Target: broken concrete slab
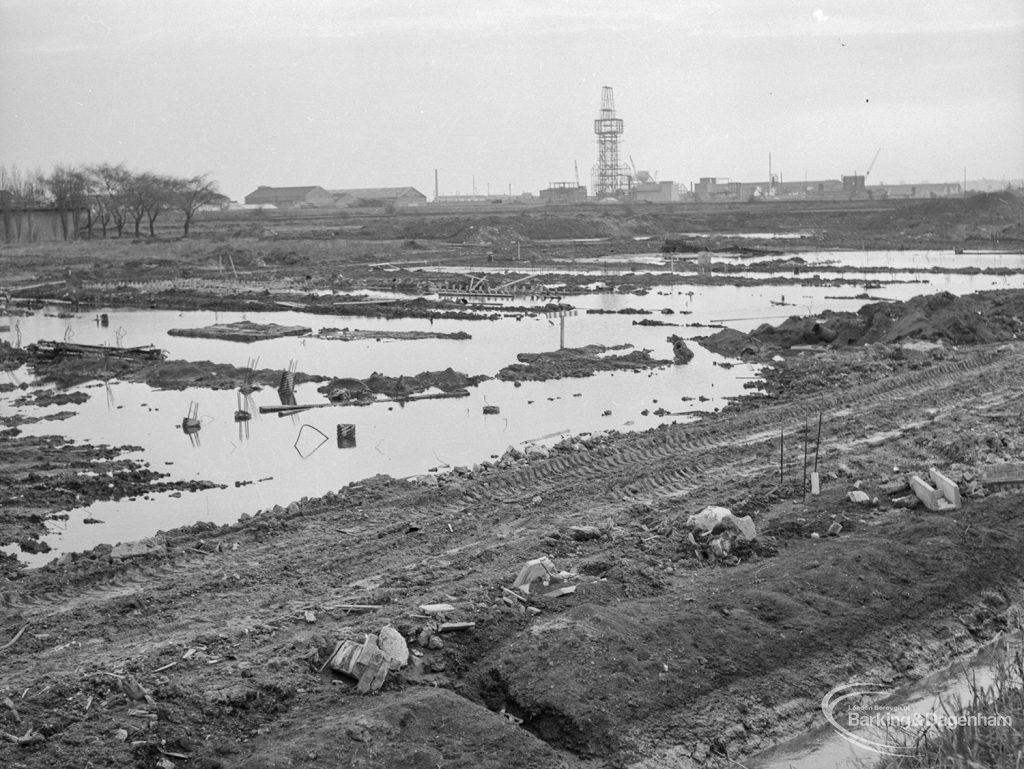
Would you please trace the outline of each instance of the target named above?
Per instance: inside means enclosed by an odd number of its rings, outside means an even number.
[[[367,634],[362,644],[347,639],[340,645],[328,663],[331,669],[358,680],[357,691],[362,694],[380,689],[384,682],[390,667],[389,659],[379,646],[377,636],[372,634]]]
[[[467,630],[475,627],[475,622],[469,621],[467,622],[456,622],[442,623],[437,630],[442,633]]]
[[[981,471],[981,482],[985,485],[997,490],[1002,489],[1024,487],[1024,463],[1012,462],[1006,462],[984,467]]]
[[[929,468],[929,474],[932,482],[935,486],[942,494],[945,499],[952,505],[954,509],[959,509],[962,505],[962,500],[958,485],[949,478],[934,468]]]
[[[945,498],[942,491],[933,487],[919,476],[915,474],[911,474],[908,478],[908,482],[918,499],[931,511],[937,512],[956,509],[952,503]]]
[[[418,606],[420,611],[427,614],[441,614],[455,612],[455,606],[448,603],[438,603],[436,604],[426,604]]]
[[[847,495],[847,499],[852,502],[859,504],[870,504],[871,500],[870,496],[864,492],[859,490],[849,491]]]

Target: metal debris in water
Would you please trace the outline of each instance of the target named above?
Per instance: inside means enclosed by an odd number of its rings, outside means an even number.
[[[182,430],[188,436],[193,447],[198,447],[200,444],[199,432],[202,426],[199,417],[197,402],[190,402],[187,415],[182,421]]]
[[[328,441],[328,437],[324,433],[314,426],[307,424],[303,424],[300,429],[293,446],[302,459],[306,459],[322,447]],[[311,440],[316,440],[316,438],[312,437],[304,441],[303,436],[308,429],[320,435],[320,440],[311,448],[305,452],[300,448],[300,442],[307,443]]]
[[[356,426],[353,424],[339,424],[337,427],[337,445],[339,449],[352,448],[356,448]]]
[[[293,360],[289,364],[288,369],[282,372],[281,381],[278,388],[278,392],[282,405],[296,405],[296,401],[294,393],[294,379],[297,368],[297,362]]]
[[[247,360],[246,370],[243,375],[243,382],[239,389],[242,394],[246,396],[248,408],[250,412],[253,410],[248,402],[249,397],[257,388],[255,384],[255,377],[259,362],[259,356]]]
[[[239,440],[248,440],[250,436],[249,423],[252,417],[250,402],[250,395],[245,395],[240,391],[236,393],[237,403],[237,408],[234,414],[234,421],[238,424]]]

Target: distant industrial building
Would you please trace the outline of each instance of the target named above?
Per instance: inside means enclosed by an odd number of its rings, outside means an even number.
[[[464,205],[507,204],[532,205],[539,203],[537,197],[528,191],[514,196],[504,195],[469,194],[437,195],[433,201],[434,204],[445,205]]]
[[[857,174],[844,176],[840,179],[818,180],[782,181],[774,176],[771,181],[739,182],[713,177],[703,177],[693,185],[694,199],[699,202],[730,202],[805,198],[823,200],[881,199],[949,197],[962,195],[962,184],[956,183],[881,185],[866,185],[866,176]]]
[[[803,180],[795,182],[783,182],[774,177],[771,181],[747,182],[737,182],[715,177],[702,177],[693,187],[694,199],[698,202],[721,202],[800,197],[821,199],[842,198],[844,194],[849,195],[842,180]]]
[[[334,205],[345,208],[350,207],[383,207],[389,205],[397,207],[422,205],[427,202],[427,197],[412,187],[389,187],[387,188],[371,188],[337,189],[328,191],[334,197]]]
[[[674,182],[670,181],[657,182],[647,171],[638,171],[631,181],[630,197],[633,201],[649,203],[670,203],[679,201],[680,197],[678,187]]]
[[[548,188],[540,190],[539,197],[543,203],[548,204],[563,205],[583,203],[587,202],[587,188],[573,182],[551,182]]]
[[[335,207],[335,196],[320,186],[284,187],[270,187],[261,185],[253,192],[245,196],[244,201],[246,205],[262,205],[271,204],[278,208],[308,208]]]
[[[958,183],[921,183],[916,184],[874,185],[865,188],[867,195],[875,199],[951,197],[962,195],[962,185]]]
[[[328,190],[320,186],[284,187],[271,187],[261,185],[253,192],[246,196],[244,201],[247,206],[263,206],[272,205],[279,209],[290,208],[330,208],[402,206],[420,205],[426,202],[426,197],[412,187],[368,188],[340,189]]]
[[[460,205],[465,204],[469,205],[474,204],[498,204],[508,201],[507,196],[499,195],[471,194],[455,194],[453,195],[440,195],[436,197],[433,202],[440,204],[456,204]]]

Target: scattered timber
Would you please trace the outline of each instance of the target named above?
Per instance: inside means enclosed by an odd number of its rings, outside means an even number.
[[[152,345],[125,348],[42,340],[26,348],[35,356],[45,358],[55,358],[69,356],[82,357],[95,356],[133,359],[162,360],[168,356],[166,352]]]

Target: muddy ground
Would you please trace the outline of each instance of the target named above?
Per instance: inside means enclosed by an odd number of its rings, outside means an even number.
[[[848,345],[796,344],[769,374],[764,393],[693,424],[665,426],[645,433],[573,437],[550,449],[508,453],[476,467],[410,481],[373,477],[317,499],[261,512],[228,527],[200,524],[163,534],[140,556],[115,561],[105,545],[35,571],[7,571],[0,583],[0,762],[11,767],[499,767],[651,767],[726,766],[814,721],[822,695],[843,681],[871,677],[896,686],[973,649],[1008,625],[1024,601],[1024,523],[1019,492],[986,488],[977,482],[984,465],[1023,458],[1024,345],[1009,335],[952,342],[907,353],[900,341]],[[1009,222],[967,200],[836,214],[824,244],[893,241],[962,246],[982,236],[1019,237]],[[409,639],[414,664],[390,674],[378,694],[358,695],[353,681],[322,668],[338,641],[377,632],[389,623]],[[754,518],[758,545],[739,551],[738,565],[716,565],[696,557],[683,525],[689,515],[712,503]],[[915,505],[904,487],[905,473],[939,467],[960,483],[966,499],[961,511],[937,514]],[[525,561],[547,554],[576,591],[559,597],[503,600]],[[153,245],[141,244],[106,257],[88,248],[51,268],[112,273]],[[343,266],[291,240],[283,271],[327,281]],[[803,433],[821,415],[822,496],[803,494]],[[387,221],[394,238],[474,238],[455,221]],[[767,214],[757,209],[716,214],[715,226],[765,227]],[[556,218],[547,224],[547,237],[586,237],[586,222]],[[778,227],[806,227],[808,214],[786,210],[772,219]],[[327,224],[273,222],[282,232],[316,234]],[[46,276],[30,254],[22,266],[26,283]],[[201,262],[222,245],[200,241],[188,251]],[[697,211],[678,231],[708,226],[712,214]],[[876,502],[858,506],[846,497],[857,485]],[[268,266],[281,232],[260,240]],[[440,619],[419,607],[436,602],[452,605]],[[177,275],[180,264],[152,269],[153,279]],[[444,622],[475,622],[469,629],[438,632]],[[605,224],[621,233],[628,215]],[[787,435],[779,473],[779,430]]]
[[[37,538],[46,531],[45,520],[60,518],[59,510],[69,510],[100,500],[132,499],[166,491],[196,491],[224,486],[201,480],[171,481],[169,468],[153,469],[146,461],[123,456],[140,449],[130,446],[116,447],[75,442],[57,436],[17,437],[17,427],[4,430],[0,435],[0,538],[3,544],[17,543],[23,552],[48,552],[49,546]],[[13,559],[0,560],[0,581],[17,576],[19,566]]]

